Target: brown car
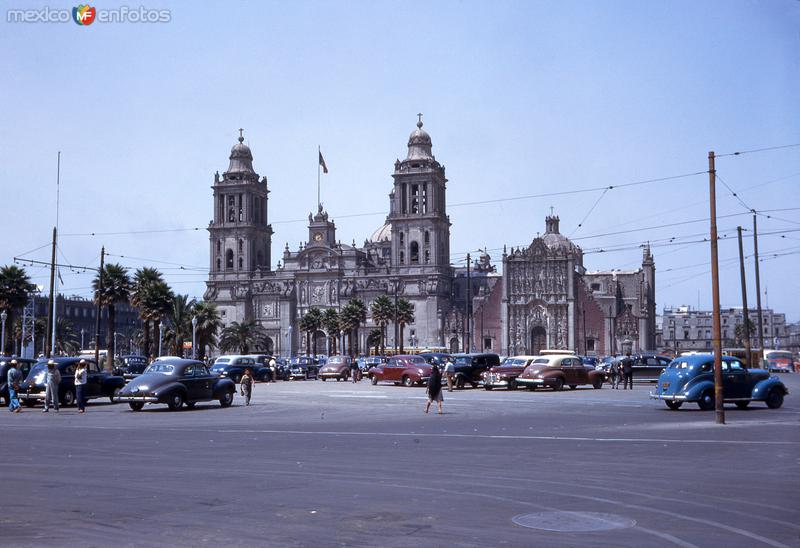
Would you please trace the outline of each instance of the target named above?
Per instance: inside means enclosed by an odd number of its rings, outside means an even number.
[[[590,384],[596,389],[602,388],[604,380],[604,374],[598,370],[591,369],[584,365],[579,357],[573,354],[557,354],[538,357],[516,378],[517,385],[527,387],[532,390],[541,387],[549,387],[557,391],[562,389],[565,385],[573,389],[580,385]]]
[[[536,356],[515,356],[506,358],[499,366],[492,367],[482,374],[484,389],[489,390],[496,388],[506,388],[509,390],[516,390],[517,386],[516,379],[533,360],[536,359]]]
[[[423,357],[412,355],[399,355],[389,358],[387,363],[372,368],[368,371],[368,375],[373,385],[375,385],[380,381],[388,381],[406,386],[421,385],[426,383],[431,374],[432,366],[427,363]]]
[[[327,359],[327,363],[318,370],[318,377],[324,381],[335,378],[338,381],[347,380],[350,376],[351,358],[348,356],[333,356]]]

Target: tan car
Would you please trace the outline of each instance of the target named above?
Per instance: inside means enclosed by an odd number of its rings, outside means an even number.
[[[583,364],[580,357],[573,354],[555,354],[538,357],[516,378],[516,384],[521,387],[526,387],[532,390],[542,387],[549,387],[556,391],[562,390],[565,385],[573,389],[580,385],[591,385],[596,389],[600,389],[604,381],[604,374],[588,367]]]

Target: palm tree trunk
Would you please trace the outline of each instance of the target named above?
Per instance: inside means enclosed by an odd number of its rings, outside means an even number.
[[[400,322],[399,327],[399,350],[400,354],[404,353],[403,345],[405,324]]]
[[[385,323],[382,323],[381,326],[380,350],[381,355],[385,354],[386,327],[387,327]]]
[[[10,344],[13,348],[13,338],[11,334],[13,330],[13,327],[15,316],[13,309],[9,308],[6,312],[7,312],[7,317],[5,325],[5,348],[0,349],[0,353],[7,356],[11,356],[14,352],[8,352],[6,351]]]
[[[317,343],[316,330],[312,338],[313,351],[313,355],[316,356],[317,354]]]
[[[108,322],[108,332],[109,340],[106,341],[107,351],[106,369],[110,372],[113,368],[115,345],[115,306],[112,304],[108,304],[107,307],[108,312],[107,316]]]

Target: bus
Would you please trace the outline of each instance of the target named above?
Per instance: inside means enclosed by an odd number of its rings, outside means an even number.
[[[794,368],[793,352],[782,350],[772,350],[764,349],[763,356],[766,369],[770,372],[793,372]]]
[[[761,368],[762,353],[760,349],[751,348],[750,357],[748,360],[746,349],[742,348],[723,348],[722,354],[728,356],[736,357],[737,358],[744,363],[747,368]]]

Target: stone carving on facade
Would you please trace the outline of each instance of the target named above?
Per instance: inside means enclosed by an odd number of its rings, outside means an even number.
[[[320,305],[325,303],[326,292],[324,284],[315,284],[310,286],[310,304],[315,305]]]

